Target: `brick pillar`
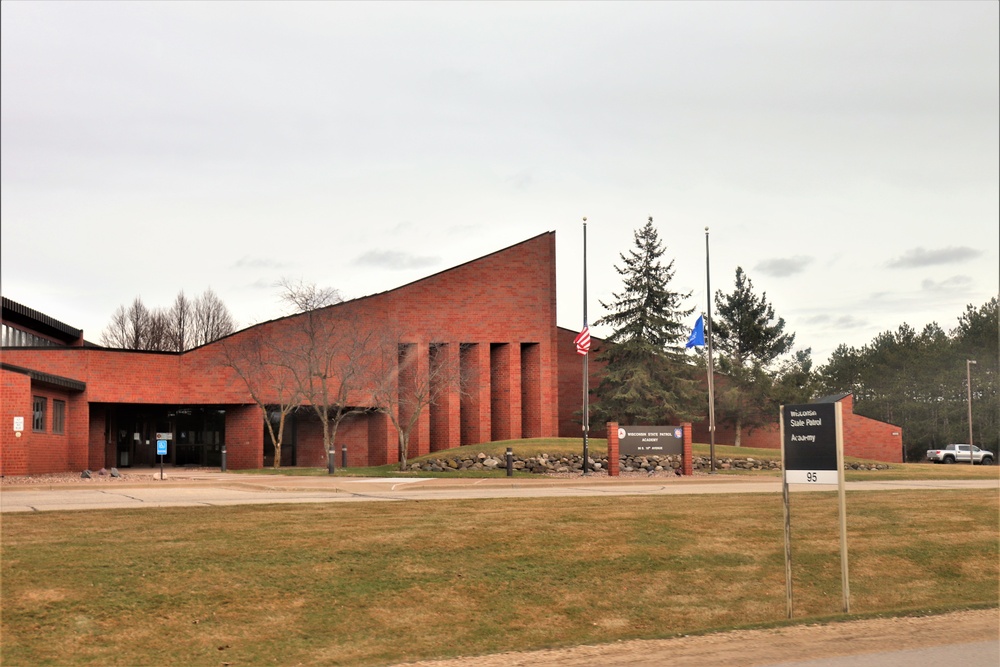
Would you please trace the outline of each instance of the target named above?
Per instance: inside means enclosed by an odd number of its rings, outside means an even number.
[[[432,452],[454,448],[461,446],[461,395],[462,387],[458,374],[460,366],[459,353],[460,345],[456,343],[434,345],[431,350],[430,362],[435,382],[433,393],[437,398],[430,407],[430,448]]]
[[[106,463],[106,467],[118,467],[117,454],[117,428],[116,418],[114,412],[106,406],[100,408],[104,415],[103,420],[107,426],[107,436],[105,444],[105,452],[104,456]]]
[[[113,457],[108,461],[106,444],[108,429],[106,423],[106,409],[102,407],[90,407],[86,401],[71,401],[69,408],[73,410],[85,410],[89,413],[88,436],[88,442],[87,446],[89,463],[86,467],[92,470],[98,470],[102,468],[116,466]]]
[[[521,344],[521,438],[537,438],[542,436],[541,372],[540,361],[540,345],[536,343]]]
[[[689,422],[682,422],[683,434],[683,446],[682,469],[682,474],[686,476],[693,476],[692,432],[692,424]]]
[[[368,421],[368,444],[367,461],[364,465],[375,466],[398,462],[398,435],[387,414],[380,412],[369,414]]]
[[[619,476],[620,468],[619,440],[618,433],[618,422],[607,422],[607,429],[608,457],[608,470],[609,476]]]
[[[421,350],[423,346],[414,344],[404,344],[399,346],[398,359],[397,403],[399,419],[399,423],[404,424],[408,423],[412,416],[412,412],[417,406],[413,405],[413,397],[416,393],[420,384],[427,376],[427,365],[426,350]],[[429,438],[422,438],[422,427],[424,420],[422,415],[418,415],[416,423],[409,433],[408,451],[407,458],[414,457],[427,453]]]
[[[490,372],[491,394],[490,401],[492,421],[491,440],[495,441],[520,438],[520,401],[519,368],[515,370],[515,361],[511,344],[504,343],[490,345]]]
[[[430,453],[430,406],[424,406],[421,410],[416,423],[411,431],[407,455],[407,459],[425,455]],[[409,347],[409,353],[415,354],[414,377],[415,387],[424,392],[429,391],[428,384],[430,380],[429,360],[429,348],[427,344],[416,344]]]
[[[31,437],[32,419],[30,378],[26,375],[0,370],[0,378],[2,378],[2,391],[0,391],[0,406],[2,406],[2,428],[0,428],[0,475],[28,475],[28,454],[31,449],[28,443]],[[16,434],[13,430],[13,417],[23,417],[24,429]]]
[[[227,452],[227,468],[235,470],[242,469],[255,469],[263,467],[264,414],[261,408],[256,405],[226,407],[225,413],[225,445]]]
[[[490,383],[490,346],[487,342],[477,344],[463,344],[461,352],[461,367],[463,376],[467,382],[467,393],[462,396],[461,417],[461,441],[463,445],[476,444],[490,441],[492,426],[490,407],[491,388]]]

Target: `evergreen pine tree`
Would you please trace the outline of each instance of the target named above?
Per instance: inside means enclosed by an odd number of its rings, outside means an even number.
[[[683,301],[691,296],[669,289],[674,275],[673,260],[665,265],[660,261],[664,251],[650,217],[645,226],[634,233],[635,247],[628,255],[620,254],[623,265],[614,267],[623,278],[623,292],[613,294],[614,302],[610,304],[600,303],[609,312],[594,324],[611,326],[614,330],[596,361],[606,363],[604,377],[595,391],[597,401],[593,407],[594,421],[616,421],[626,424],[667,424],[691,418],[691,408],[698,395],[691,368],[685,361],[684,346],[687,336],[687,327],[684,321],[694,310],[683,308]]]
[[[778,357],[790,351],[794,341],[794,334],[784,334],[785,323],[782,317],[775,320],[774,308],[768,302],[765,293],[758,297],[753,291],[753,284],[740,267],[736,268],[735,290],[730,294],[723,294],[721,290],[716,292],[715,299],[717,318],[713,320],[720,371],[727,376],[727,381],[717,394],[721,421],[732,425],[735,430],[735,445],[740,446],[743,427],[752,429],[765,423],[773,422],[777,409],[775,401],[780,390],[775,384],[777,377],[773,364]]]

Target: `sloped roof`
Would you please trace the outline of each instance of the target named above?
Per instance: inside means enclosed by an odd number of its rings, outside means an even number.
[[[836,394],[819,398],[812,401],[812,403],[837,403],[853,393],[851,392],[844,393]]]
[[[82,330],[77,329],[45,314],[16,302],[6,297],[2,297],[2,316],[4,320],[67,343],[72,343],[82,338],[83,334]]]

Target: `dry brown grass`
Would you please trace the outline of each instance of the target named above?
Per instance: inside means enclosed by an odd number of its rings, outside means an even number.
[[[666,497],[499,500],[48,513],[4,516],[2,531],[3,661],[5,665],[154,665],[375,664],[442,656],[664,636],[716,628],[780,622],[785,614],[781,500],[772,495]],[[866,614],[998,604],[998,499],[995,491],[848,493],[852,612]],[[833,493],[792,494],[795,610],[798,618],[838,615],[841,597],[836,499]]]

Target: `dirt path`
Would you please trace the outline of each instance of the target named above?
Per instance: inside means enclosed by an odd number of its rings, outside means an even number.
[[[822,625],[807,625],[768,630],[737,631],[710,635],[662,640],[637,640],[597,646],[580,646],[571,648],[500,654],[480,657],[407,663],[411,667],[656,667],[668,664],[672,667],[751,667],[785,662],[911,649],[984,640],[1000,641],[1000,609],[950,613],[942,616],[875,619]]]

